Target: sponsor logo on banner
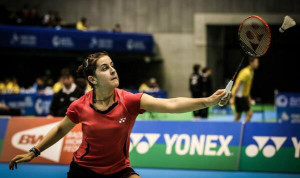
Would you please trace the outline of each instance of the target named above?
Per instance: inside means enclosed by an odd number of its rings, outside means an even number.
[[[65,139],[63,147],[63,152],[67,152],[72,153],[76,151],[79,147],[82,141],[82,133],[79,129],[78,131],[72,131],[68,133],[65,137]]]
[[[160,136],[160,134],[156,133],[132,133],[130,136],[131,140],[130,144],[130,148],[129,151],[131,152],[133,148],[136,148],[136,150],[139,154],[143,154],[147,153],[152,146],[153,146]],[[140,141],[145,137],[147,141]]]
[[[35,103],[35,110],[37,115],[48,114],[50,109],[51,101],[52,100],[44,100],[40,98],[38,98]]]
[[[282,107],[287,107],[288,105],[288,97],[284,95],[281,95],[276,98],[276,102],[277,106]]]
[[[227,135],[229,136],[225,137],[222,135],[200,135],[192,134],[194,135],[182,134],[173,134],[175,135],[164,134],[164,136],[166,143],[166,154],[171,154],[174,146],[176,155],[187,155],[185,154],[193,155],[197,153],[197,155],[214,156],[219,156],[223,155],[227,156],[231,156],[228,146],[233,137],[232,135]],[[217,141],[221,142],[220,143],[220,147],[221,148],[217,149]]]
[[[254,144],[248,145],[245,151],[246,151],[246,155],[249,157],[253,157],[257,156],[258,152],[261,151],[262,151],[264,156],[268,158],[273,157],[276,153],[281,147],[283,145],[287,138],[285,137],[277,137],[259,136],[253,136],[253,138],[257,144],[257,145]],[[268,139],[272,140],[275,145],[276,146],[270,145],[266,145],[266,143],[270,140]]]
[[[128,41],[127,39],[127,49],[130,50],[145,50],[146,48],[146,47],[143,41],[141,41],[129,39]]]
[[[300,94],[298,93],[280,93],[276,95],[276,109],[278,118],[278,122],[281,122],[300,123]]]
[[[34,105],[34,101],[32,97],[28,96],[25,97],[20,99],[18,98],[15,100],[11,100],[11,101],[9,100],[5,102],[3,99],[2,103],[3,102],[7,103],[5,104],[12,108],[21,108],[21,112],[22,114],[26,114],[26,109],[28,108],[32,108]]]
[[[62,37],[55,35],[54,37],[53,35],[52,42],[53,46],[56,47],[63,47],[70,48],[74,47],[74,45],[73,41],[71,37]]]
[[[52,128],[53,128],[63,119],[61,118],[48,119],[42,118],[27,118],[17,117],[12,119],[11,118],[7,129],[6,136],[0,161],[10,161],[14,156],[19,154],[23,154],[29,151],[29,149],[38,144]],[[63,138],[47,149],[42,152],[40,156],[31,161],[34,163],[42,163],[53,164],[51,163],[60,164],[69,164],[72,159],[73,153],[77,150],[80,145],[82,141],[81,125],[78,124]]]
[[[58,122],[54,122],[56,123],[53,123],[38,127],[22,131],[17,133],[13,135],[11,142],[14,147],[26,152],[35,145],[42,140],[47,133],[56,125],[58,124]],[[42,152],[40,156],[55,162],[59,162],[60,155],[63,141],[62,139],[46,150]]]
[[[228,146],[233,138],[232,135],[225,136],[221,135],[200,135],[192,134],[194,135],[182,134],[172,134],[174,135],[167,134],[162,135],[166,145],[165,154],[169,155],[173,153],[173,149],[175,154],[180,155],[193,155],[198,154],[196,155],[215,156],[231,156],[233,155],[229,150]],[[131,133],[131,140],[130,151],[132,151],[135,147],[138,154],[143,154],[147,153],[160,137],[161,135],[158,133],[145,134],[141,133]],[[217,141],[219,141],[220,145],[217,144]],[[142,140],[145,136],[146,140]]]
[[[34,103],[33,99],[29,96],[28,96],[23,99],[25,100],[12,101],[10,101],[6,104],[10,107],[15,108],[19,108],[32,107]]]
[[[37,42],[37,37],[34,35],[25,34],[21,34],[13,33],[13,34],[10,40],[10,44],[12,45],[19,44],[17,45],[32,46],[36,46]]]
[[[254,136],[252,137],[256,144],[251,144],[246,147],[245,152],[248,157],[256,157],[259,153],[261,150],[265,158],[271,158],[275,156],[282,146],[289,138],[287,137],[266,136]],[[290,138],[293,144],[294,150],[294,156],[295,158],[299,158],[300,152],[300,139],[297,139],[297,137],[292,137]],[[266,143],[270,143],[270,139],[273,143],[274,144],[268,144]]]
[[[93,37],[92,37],[89,44],[89,48],[95,48],[108,49],[112,49],[113,47],[113,40],[111,39],[104,39]]]

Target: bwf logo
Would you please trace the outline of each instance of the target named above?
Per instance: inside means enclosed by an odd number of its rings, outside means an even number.
[[[57,122],[56,122],[48,124],[29,129],[21,131],[16,133],[12,136],[11,141],[12,146],[16,148],[26,152],[44,138],[47,133],[54,127],[59,123]],[[59,162],[61,153],[61,151],[63,144],[63,139],[61,139],[52,146],[41,153],[41,157],[42,157],[55,162]]]
[[[288,97],[284,95],[279,95],[278,97],[277,95],[276,102],[277,106],[280,107],[287,107],[289,102],[288,99]]]
[[[138,154],[144,154],[148,152],[149,150],[155,143],[159,138],[160,136],[160,134],[153,133],[149,134],[137,133],[132,133],[130,136],[131,140],[130,143],[130,147],[129,151],[131,152],[135,147]],[[145,139],[145,140],[143,139],[144,137]]]
[[[286,140],[288,138],[286,137],[280,137],[258,136],[253,136],[253,139],[256,141],[257,145],[254,144],[248,145],[245,151],[247,156],[250,157],[254,157],[258,155],[259,151],[262,151],[263,155],[268,158],[270,158],[274,156],[282,146]],[[271,141],[276,145],[266,145],[266,144],[269,140],[273,140]]]

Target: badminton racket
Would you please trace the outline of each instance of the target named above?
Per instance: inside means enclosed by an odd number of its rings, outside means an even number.
[[[238,39],[241,47],[245,53],[246,54],[242,59],[237,69],[232,78],[227,85],[225,89],[226,94],[222,99],[226,98],[231,90],[235,79],[237,74],[241,67],[246,57],[246,56],[259,57],[263,56],[267,51],[269,48],[271,41],[271,32],[267,22],[260,17],[255,15],[252,15],[243,20],[239,27],[238,32]],[[218,106],[223,106],[220,101]]]

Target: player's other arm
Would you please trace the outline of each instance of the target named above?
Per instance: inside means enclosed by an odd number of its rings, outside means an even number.
[[[232,96],[230,100],[230,104],[234,104],[235,100],[236,93],[239,89],[240,85],[241,87],[241,82],[243,81],[240,80],[236,80],[236,82],[233,87],[232,92],[231,91]]]
[[[144,93],[141,99],[141,104],[140,108],[149,111],[153,112],[170,113],[180,113],[193,111],[205,108],[212,106],[217,105],[219,101],[220,101],[225,104],[228,100],[230,96],[221,101],[222,97],[225,96],[225,91],[224,89],[216,91],[213,95],[209,96],[211,97],[201,98],[187,98],[183,97],[167,99],[157,98],[155,98],[149,95],[145,94]]]
[[[61,122],[49,131],[46,135],[36,147],[38,149],[42,152],[54,144],[67,134],[76,124],[74,123],[66,116]],[[31,161],[34,157],[35,156],[33,152],[28,152],[28,153],[20,155],[15,156],[11,161],[9,164],[9,169],[13,170],[15,166],[16,169],[17,167],[17,163],[26,162],[27,162]]]

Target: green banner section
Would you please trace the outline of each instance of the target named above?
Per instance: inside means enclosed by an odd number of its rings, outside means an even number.
[[[197,152],[193,152],[189,151],[183,155],[178,154],[174,148],[173,148],[171,152],[167,153],[167,149],[166,145],[160,144],[156,144],[148,150],[149,151],[143,154],[138,153],[136,149],[133,149],[130,154],[131,165],[134,167],[144,167],[167,168],[192,169],[200,169],[223,170],[237,170],[238,166],[238,162],[239,148],[238,146],[228,146],[229,151],[229,155],[222,154],[220,155],[214,154],[216,155],[205,155],[205,153],[200,153],[201,155]],[[221,146],[219,146],[210,151],[217,153]]]
[[[0,156],[1,158],[2,149],[4,142],[4,140],[2,139],[0,139]]]
[[[241,159],[240,170],[243,171],[259,171],[282,172],[299,173],[300,171],[300,160],[299,155],[297,155],[295,148],[291,147],[283,147],[278,150],[272,157],[266,157],[263,152],[258,152],[257,156],[249,157],[246,153],[246,147],[243,146],[242,149]]]

